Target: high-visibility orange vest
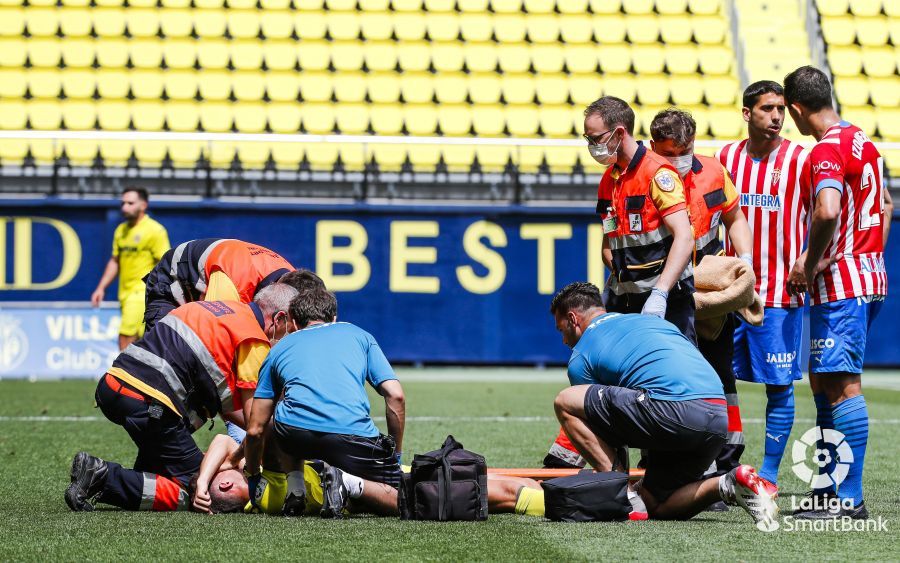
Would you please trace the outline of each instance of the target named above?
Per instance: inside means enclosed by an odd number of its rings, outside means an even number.
[[[608,284],[610,291],[615,295],[647,293],[655,286],[664,267],[673,239],[651,197],[651,184],[658,171],[664,168],[672,171],[673,175],[677,176],[677,170],[665,159],[640,145],[638,151],[625,171],[615,178],[611,166],[605,173],[599,185],[597,211],[604,222],[604,230],[612,256],[613,271]],[[688,264],[678,281],[689,282],[689,291],[693,290],[692,278],[693,268]],[[608,220],[615,220],[615,228],[610,230],[606,227]]]
[[[141,339],[124,350],[113,363],[110,373],[118,377],[117,368],[168,397],[182,416],[189,420],[195,429],[217,414],[231,412],[241,408],[240,398],[236,386],[236,358],[238,348],[245,342],[270,343],[263,330],[264,321],[257,305],[229,301],[190,302],[179,307],[158,322],[155,328]]]
[[[283,275],[295,269],[290,263],[274,251],[261,246],[234,239],[226,239],[213,246],[204,265],[207,281],[214,271],[221,271],[226,274],[238,290],[242,302],[247,303],[251,302],[256,292],[270,284],[275,282]]]
[[[725,191],[725,170],[716,158],[695,155],[692,168],[684,179],[689,214],[695,240],[695,250],[693,254],[693,264],[698,264],[706,255],[724,255],[724,248],[719,238],[719,228],[727,203],[727,197]]]

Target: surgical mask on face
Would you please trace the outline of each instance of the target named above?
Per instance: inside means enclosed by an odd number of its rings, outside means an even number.
[[[676,157],[666,157],[669,162],[675,167],[681,177],[684,177],[691,170],[693,162],[693,154],[687,154]]]
[[[591,155],[596,161],[602,165],[611,165],[617,161],[617,151],[621,143],[621,138],[614,149],[610,150],[608,144],[609,143],[593,145],[589,145],[588,148]]]

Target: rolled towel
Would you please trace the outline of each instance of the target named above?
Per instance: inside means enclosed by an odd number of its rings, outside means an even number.
[[[749,265],[739,258],[720,256],[707,256],[694,268],[694,280],[696,291],[694,295],[696,310],[695,317],[698,336],[705,340],[714,340],[720,333],[728,314],[734,312],[740,315],[751,325],[758,326],[762,324],[764,311],[763,302],[755,290],[755,276]]]

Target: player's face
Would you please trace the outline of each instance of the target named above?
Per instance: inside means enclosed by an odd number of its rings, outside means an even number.
[[[556,328],[562,336],[563,341],[565,345],[571,348],[577,344],[580,336],[578,333],[578,324],[573,320],[571,312],[570,314],[557,313],[555,316]]]
[[[745,120],[748,124],[748,128],[768,139],[774,139],[779,136],[784,123],[785,115],[785,102],[783,96],[773,93],[765,93],[760,96],[753,108],[744,108],[743,112]]]
[[[658,142],[654,141],[651,141],[651,147],[654,153],[667,158],[672,158],[690,155],[692,155],[694,151],[694,144],[693,140],[689,143],[685,145],[678,145],[674,139],[665,139]]]
[[[146,211],[147,205],[144,201],[139,198],[137,192],[126,192],[122,195],[121,202],[121,211],[124,218],[129,221],[137,219]]]
[[[234,469],[230,469],[219,472],[215,475],[209,489],[215,488],[217,494],[232,496],[245,502],[249,502],[249,491],[246,479],[241,472]]]

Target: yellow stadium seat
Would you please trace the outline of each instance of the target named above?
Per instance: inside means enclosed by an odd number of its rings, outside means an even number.
[[[391,39],[394,31],[393,22],[389,13],[367,13],[361,18],[360,25],[360,33],[367,41],[380,40],[386,41]]]
[[[869,103],[869,82],[865,77],[857,76],[839,76],[834,79],[834,87],[837,98],[841,105],[854,106],[862,106]]]
[[[101,130],[108,131],[120,131],[127,130],[131,122],[131,108],[129,103],[119,100],[103,100],[98,106],[98,124]]]
[[[694,32],[691,21],[692,18],[684,15],[669,15],[660,18],[660,34],[662,41],[668,45],[677,45],[688,44],[693,41]]]
[[[486,12],[489,8],[489,0],[458,0],[457,5],[458,10],[462,12]]]
[[[62,0],[61,5],[68,7],[86,7],[90,5],[90,0]],[[101,3],[97,5],[102,5]]]
[[[374,103],[379,104],[390,103],[392,104],[398,102],[400,98],[400,85],[396,75],[391,73],[376,73],[370,72],[365,75],[365,86],[369,99]]]
[[[726,23],[722,18],[715,16],[696,16],[692,18],[694,37],[699,44],[704,45],[719,45],[725,43],[726,34],[727,30]]]
[[[280,39],[289,39],[293,31],[293,21],[287,14],[281,11],[263,11],[260,15],[260,30],[267,40]]]
[[[94,71],[75,69],[67,69],[62,71],[60,77],[63,91],[67,98],[82,99],[90,98],[94,95],[96,83]],[[0,77],[0,85],[4,79]]]
[[[188,8],[191,4],[191,0],[161,0],[161,3],[164,8],[169,9]],[[236,7],[235,2],[229,2],[229,6]]]
[[[572,138],[572,132],[571,109],[567,106],[541,106],[538,111],[540,128],[544,136],[558,138]]]
[[[532,137],[536,135],[539,126],[538,113],[532,105],[509,105],[504,108],[507,129],[513,137]]]
[[[524,44],[500,44],[498,47],[498,63],[501,70],[505,73],[520,73],[529,72],[531,65],[530,54],[528,46]]]
[[[671,76],[669,80],[670,91],[674,104],[678,106],[687,105],[696,105],[702,103],[704,93],[702,81],[695,76],[687,76],[679,75],[677,76]]]
[[[296,54],[296,49],[294,43],[289,41],[268,40],[263,43],[263,56],[266,66],[269,71],[293,71],[297,63]]]
[[[26,75],[22,68],[4,68],[0,70],[0,99],[5,98],[24,98],[26,89]]]
[[[329,11],[348,11],[355,10],[357,4],[356,0],[326,0],[325,5]]]
[[[66,39],[66,46],[65,50],[62,54],[63,61],[66,67],[73,68],[84,68],[91,67],[94,63],[94,43],[93,39],[87,38]]]
[[[368,108],[363,104],[341,104],[338,111],[335,112],[336,124],[342,134],[359,135],[367,133],[369,125]]]
[[[371,148],[361,144],[349,144],[340,146],[338,151],[341,164],[345,171],[360,171],[364,169],[367,164],[372,158]]]
[[[301,40],[315,40],[324,38],[328,30],[328,22],[324,14],[320,12],[298,10],[294,15],[294,29]]]
[[[442,12],[453,12],[456,8],[456,0],[424,0],[424,6],[425,10],[431,13]]]
[[[390,10],[390,0],[359,0],[358,5],[359,9],[364,12],[386,12]]]
[[[156,37],[160,29],[160,16],[161,12],[155,9],[133,8],[125,9],[126,24],[129,34],[134,38],[141,38]],[[222,36],[222,32],[217,36]]]
[[[900,111],[895,107],[886,107],[884,108],[876,108],[876,113],[879,133],[886,141],[893,142],[900,141]]]
[[[66,139],[61,142],[59,147],[61,156],[64,150],[70,166],[89,167],[93,165],[99,153],[99,141],[95,140],[79,139]]]
[[[526,24],[528,40],[533,43],[556,43],[560,37],[559,18],[554,15],[532,15],[527,18]]]
[[[410,42],[404,44],[403,49],[398,49],[396,53],[399,66],[405,72],[428,71],[431,59],[431,50],[429,44],[422,42]]]
[[[397,48],[393,42],[383,41],[366,42],[366,47],[364,53],[364,60],[366,67],[369,71],[394,71],[398,65],[397,52]],[[424,70],[428,68],[427,53],[427,47],[425,47],[426,58],[424,67],[419,70]]]
[[[75,37],[86,37],[91,34],[92,26],[91,12],[86,9],[81,9],[69,8],[64,11],[59,23],[62,34],[68,38]]]
[[[882,6],[882,0],[850,0],[850,11],[857,16],[878,16],[881,14]]]
[[[471,169],[475,156],[475,147],[470,145],[446,145],[441,148],[441,155],[449,173],[468,173]]]
[[[101,68],[97,70],[95,79],[96,81],[97,91],[102,99],[107,100],[123,99],[128,95],[130,84],[129,76],[126,71],[117,69],[113,70],[106,68]]]
[[[493,22],[491,17],[487,14],[475,12],[476,13],[464,13],[460,15],[460,33],[465,41],[475,41],[482,42],[491,40],[493,35]]]
[[[539,172],[544,160],[544,155],[545,147],[533,146],[519,146],[515,148],[515,161],[518,166],[520,172],[531,174]]]
[[[881,123],[875,110],[868,106],[851,107],[842,107],[842,118],[852,123],[864,131],[870,137],[875,137],[880,127],[882,135],[884,132],[884,124]]]
[[[479,168],[483,173],[500,173],[504,171],[511,159],[513,147],[502,145],[477,145],[475,148],[475,157],[477,160]]]
[[[868,76],[875,77],[887,77],[895,75],[895,71],[897,67],[897,61],[894,49],[885,45],[884,47],[864,47],[862,55],[863,69]]]
[[[169,130],[179,132],[192,132],[197,129],[199,122],[199,106],[189,102],[168,101],[164,106],[166,120],[166,124]]]
[[[590,18],[585,17],[582,13],[578,15],[566,15],[560,16],[559,25],[560,35],[563,41],[568,44],[574,44],[591,43],[593,39],[593,29]]]
[[[184,9],[167,9],[160,11],[159,16],[160,29],[166,38],[189,37],[193,30],[193,20],[191,11]]]
[[[370,124],[375,133],[379,135],[397,135],[401,134],[403,127],[403,112],[400,104],[380,104],[370,110]]]
[[[585,106],[599,98],[602,94],[602,77],[592,74],[588,75],[574,75],[569,77],[569,90],[570,96],[575,104],[581,106]]]
[[[43,69],[41,70],[33,70],[29,71],[27,77],[28,88],[32,97],[39,98],[58,98],[61,86],[61,80],[58,71],[54,69]]]
[[[235,161],[240,162],[237,152],[237,143],[224,141],[218,141],[210,144],[208,159],[210,164],[213,168],[224,169],[231,169],[235,163]]]
[[[224,102],[207,102],[200,105],[199,109],[200,125],[205,132],[230,132],[232,128],[233,118],[232,107],[230,103]]]
[[[417,13],[394,13],[392,19],[394,33],[399,40],[404,41],[419,41],[425,39],[426,29],[426,21],[424,15]]]
[[[189,39],[168,39],[163,42],[163,59],[167,68],[172,69],[192,69],[196,62],[196,46],[193,40]]]
[[[709,126],[712,136],[719,139],[735,139],[742,135],[744,127],[744,123],[740,112],[731,107],[722,108],[718,107],[713,107],[709,112]]]
[[[625,41],[625,18],[617,14],[610,14],[598,15],[595,11],[594,16],[591,20],[594,30],[594,35],[601,44],[610,44],[621,43]]]
[[[648,15],[653,13],[654,7],[654,0],[623,0],[622,7],[625,12],[630,15]]]
[[[246,40],[230,42],[229,47],[230,60],[233,67],[238,70],[253,70],[258,71],[262,64],[262,44],[258,41]]]
[[[230,55],[228,42],[220,40],[207,39],[198,42],[197,51],[197,59],[200,66],[204,69],[223,69],[228,66]]]
[[[303,71],[316,71],[328,69],[330,58],[330,51],[327,43],[319,41],[301,41],[298,46],[297,53],[299,65]]]
[[[155,39],[137,39],[129,42],[129,58],[134,68],[153,69],[159,68],[162,60],[162,54],[163,42]]]
[[[324,9],[324,0],[294,0],[293,4],[298,11],[316,11]]]
[[[93,28],[95,33],[100,37],[118,38],[124,36],[125,26],[125,10],[121,8],[104,8],[93,10]]]
[[[297,73],[291,72],[270,72],[265,74],[264,79],[265,88],[269,99],[274,102],[296,102],[299,94],[301,79]]]
[[[886,77],[882,78],[869,78],[869,89],[873,104],[877,107],[887,108],[900,106],[900,88],[898,86],[896,77]]]
[[[302,160],[304,152],[301,146],[290,143],[272,143],[271,147],[272,155],[276,168],[283,170],[294,170],[298,168],[299,164]]]
[[[26,45],[28,60],[32,66],[39,67],[57,67],[59,63],[61,55],[61,45],[59,40],[55,39],[29,39]],[[10,60],[16,60],[20,53],[16,46],[12,45],[12,53],[3,53],[4,59],[8,56]],[[0,45],[5,52],[6,46]]]
[[[889,35],[888,18],[880,17],[857,17],[855,23],[857,39],[862,46],[883,46],[888,43]]]
[[[232,86],[234,97],[240,102],[249,102],[262,100],[265,90],[264,75],[260,73],[251,71],[233,72],[232,79]]]
[[[48,139],[35,139],[28,142],[28,150],[35,162],[36,166],[48,166],[53,165],[56,160],[61,154],[61,145],[56,141]]]
[[[568,81],[566,75],[545,75],[538,78],[535,82],[537,100],[543,105],[562,105],[567,103],[568,99]]]
[[[450,136],[465,136],[469,135],[472,124],[470,111],[466,105],[442,104],[437,107],[438,125],[443,135]]]
[[[730,76],[707,76],[703,78],[704,90],[707,103],[714,105],[731,105],[735,103],[737,98],[740,94],[740,86],[737,80]]]
[[[331,38],[335,40],[343,40],[350,41],[358,39],[360,32],[360,20],[356,12],[328,12],[326,16],[328,31]]]
[[[313,170],[331,170],[338,157],[338,146],[333,144],[309,144],[304,146],[304,151],[305,157]]]
[[[629,41],[633,44],[642,44],[655,43],[659,38],[659,23],[656,17],[651,15],[644,16],[630,16],[625,19],[627,36]]]
[[[56,100],[32,100],[26,104],[26,111],[31,129],[44,130],[55,130],[60,128],[62,115],[60,102]]]
[[[440,13],[429,15],[426,21],[426,27],[428,38],[432,41],[456,41],[460,34],[460,21],[458,15],[451,13]]]
[[[161,102],[153,100],[143,100],[132,103],[131,108],[131,116],[136,130],[143,131],[162,131],[166,115],[164,106]]]
[[[208,143],[200,141],[184,141],[180,140],[167,143],[167,152],[172,164],[176,168],[181,168],[192,169],[196,166],[201,154],[206,155],[210,150]]]
[[[231,94],[231,78],[230,73],[223,71],[212,71],[205,71],[201,74],[201,78],[198,82],[199,95],[205,102],[227,100]]]
[[[655,7],[658,13],[662,15],[683,15],[687,10],[688,0],[657,0],[655,3]]]
[[[18,39],[0,39],[0,67],[7,68],[17,68],[25,66],[27,54],[25,41]]]
[[[506,74],[501,77],[501,88],[503,93],[504,101],[508,104],[530,104],[534,102],[535,94],[535,79],[531,75],[525,74]]]
[[[137,99],[156,100],[161,99],[164,88],[164,76],[161,72],[150,70],[135,70],[130,73],[129,79],[131,87],[131,93]]]
[[[499,15],[494,17],[494,35],[500,43],[513,43],[525,41],[526,29],[526,20],[524,16],[518,15],[507,14],[505,15]]]
[[[900,47],[900,13],[888,19],[888,24],[889,30],[891,43],[896,47],[894,48]],[[900,2],[897,2],[897,5],[900,6]],[[900,12],[900,9],[897,10]]]
[[[37,8],[31,7],[24,12],[26,26],[30,35],[36,37],[48,37],[56,35],[59,27],[59,21],[56,9]]]
[[[577,74],[597,72],[598,67],[598,60],[597,51],[595,47],[591,45],[575,45],[564,47],[563,53],[565,65],[568,72]]]
[[[469,72],[492,72],[496,70],[498,62],[498,57],[497,50],[494,44],[490,43],[468,43],[463,46],[463,54],[466,67]]]
[[[816,6],[821,16],[833,16],[846,15],[849,9],[849,0],[816,0]]]
[[[522,11],[522,0],[490,0],[490,9],[495,13],[505,13],[507,14],[518,13]]]
[[[405,73],[399,77],[401,92],[404,102],[408,104],[430,104],[434,95],[434,89],[431,75],[422,73]]]
[[[636,90],[637,98],[642,105],[661,105],[669,103],[670,92],[669,91],[669,83],[666,77],[662,75],[645,75],[636,77]]]
[[[472,127],[473,127],[476,135],[480,137],[497,137],[503,135],[505,126],[505,117],[502,106],[496,104],[474,105],[471,110]]]
[[[636,93],[636,86],[634,78],[629,75],[621,74],[615,75],[611,74],[602,76],[601,81],[604,95],[612,95],[630,103],[635,99]]]
[[[494,73],[471,73],[466,78],[468,94],[469,98],[476,107],[483,104],[495,104],[499,103],[501,92],[500,81]]]
[[[300,88],[300,94],[305,102],[327,102],[331,100],[333,92],[333,85],[329,74],[320,72],[305,72],[299,74]]]
[[[335,75],[332,79],[333,88],[336,100],[341,103],[350,102],[358,103],[364,101],[366,96],[366,82],[364,74],[360,72],[346,72]]]
[[[27,117],[25,109],[25,105],[22,101],[16,100],[0,100],[0,129],[9,130],[21,130],[26,128],[26,123]]]
[[[99,140],[99,149],[101,158],[106,166],[121,167],[125,167],[133,152],[133,147],[130,143],[117,140],[107,140]]]
[[[720,0],[689,0],[688,8],[693,15],[710,15],[720,13],[721,9],[721,4]]]
[[[323,134],[329,134],[333,132],[335,121],[335,111],[331,104],[317,103],[309,103],[301,105],[301,112],[302,126],[308,133]]]
[[[369,152],[368,157],[376,162],[380,171],[385,172],[399,172],[407,159],[407,147],[403,145],[383,144],[374,144],[368,147]]]
[[[842,47],[840,46],[833,46],[828,49],[828,59],[832,72],[836,76],[855,76],[861,73],[862,69],[862,50],[854,45]]]
[[[431,63],[438,72],[456,72],[462,70],[464,62],[464,52],[457,43],[434,43],[431,47]]]
[[[362,68],[364,60],[363,54],[364,50],[364,46],[358,42],[333,42],[331,49],[331,61],[336,70],[340,71],[357,70]]]
[[[630,71],[632,65],[631,56],[631,51],[626,44],[612,44],[608,45],[600,45],[596,48],[601,68],[604,74],[615,73],[626,73]]]
[[[530,14],[550,14],[554,12],[556,2],[553,0],[524,0],[523,6],[526,12]]]
[[[434,89],[435,95],[439,104],[465,104],[467,95],[467,85],[465,79],[448,73],[449,74],[439,74],[434,77]]]
[[[734,54],[732,50],[723,46],[705,46],[697,49],[701,72],[706,75],[717,75],[728,74],[731,70],[734,60]]]
[[[840,45],[840,46],[853,44],[856,38],[856,28],[852,17],[846,16],[841,16],[827,17],[823,16],[821,19],[821,27],[824,40],[830,46]]]
[[[883,8],[886,15],[890,18],[897,18],[900,14],[900,2],[897,2],[897,0],[885,0],[883,4]]]
[[[664,53],[666,68],[670,74],[677,75],[686,75],[695,78],[697,73],[699,64],[698,49],[691,45],[665,45]]]
[[[291,0],[260,0],[260,5],[264,13],[271,11],[286,11],[291,9]]]
[[[639,74],[661,74],[664,69],[666,60],[664,48],[656,44],[651,45],[641,45],[633,46],[631,50],[631,60],[635,71]]]
[[[531,45],[530,50],[530,54],[532,66],[536,72],[552,74],[562,73],[565,61],[563,48],[559,45],[555,44],[546,44],[542,45]]]
[[[96,122],[98,109],[96,105],[93,101],[79,100],[66,100],[62,102],[62,115],[66,128],[70,130],[89,130],[94,129]]]
[[[242,133],[263,133],[266,129],[266,106],[262,103],[240,103],[233,106],[235,128]]]
[[[434,134],[437,126],[437,112],[435,107],[431,105],[417,104],[407,104],[402,107],[405,127],[409,134],[414,135],[419,135],[430,136]]]
[[[622,0],[590,0],[589,4],[591,12],[595,14],[617,14],[621,11],[622,5]],[[557,6],[568,3],[564,1],[562,2],[558,2]]]
[[[226,16],[228,31],[232,38],[237,39],[245,39],[249,40],[257,38],[260,32],[260,21],[259,14],[253,10],[232,10],[228,11]]]

